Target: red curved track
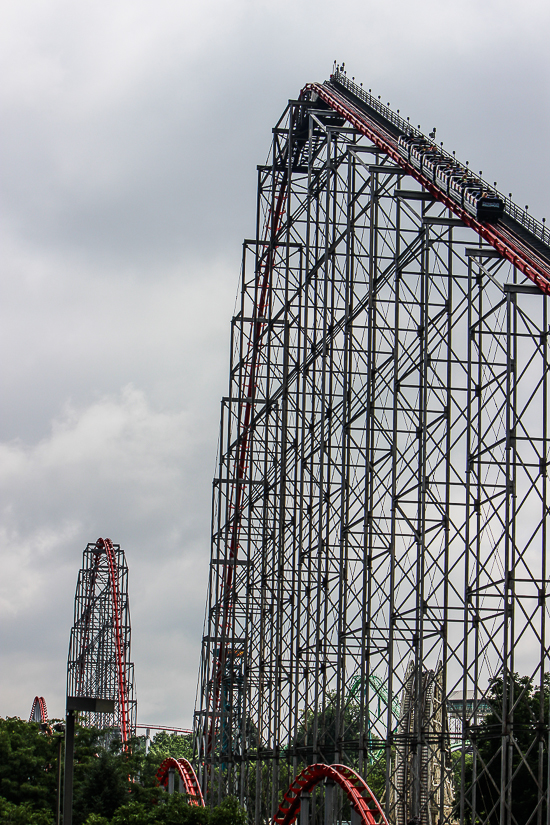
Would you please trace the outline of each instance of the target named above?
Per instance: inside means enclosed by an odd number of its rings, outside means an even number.
[[[29,718],[29,722],[48,723],[48,715],[46,703],[43,697],[36,696],[33,702]]]
[[[365,782],[355,771],[343,765],[335,764],[330,766],[325,764],[315,764],[307,767],[298,775],[287,791],[273,820],[273,825],[293,825],[300,811],[300,797],[302,793],[309,792],[317,785],[324,780],[332,781],[343,789],[347,796],[353,809],[359,817],[362,825],[389,825],[380,806],[374,795]]]
[[[200,807],[204,807],[204,799],[195,773],[192,766],[187,759],[183,758],[176,759],[172,757],[168,757],[163,761],[158,770],[156,776],[158,783],[166,787],[168,783],[169,769],[173,768],[183,782],[184,791],[189,797],[189,804]]]

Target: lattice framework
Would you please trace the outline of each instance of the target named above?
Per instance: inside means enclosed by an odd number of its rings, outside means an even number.
[[[439,803],[440,822],[510,822],[515,757],[527,758],[514,735],[515,671],[530,676],[543,692],[548,666],[546,571],[548,416],[548,298],[378,148],[310,95],[290,103],[275,128],[270,162],[258,170],[257,238],[244,242],[240,308],[232,322],[229,394],[222,402],[218,476],[214,479],[211,571],[201,671],[201,698],[196,717],[198,758],[209,798],[233,791],[247,804],[251,821],[264,822],[277,811],[280,795],[305,764],[340,762],[357,769],[370,785],[383,767],[385,812],[394,823],[402,789],[395,785],[394,759],[400,742],[392,706],[401,699],[409,664],[414,674],[413,701],[420,705],[425,671],[440,669],[442,695],[474,692],[470,716],[465,699],[461,729],[462,779],[451,815],[437,786],[420,814],[428,820]],[[487,699],[492,678],[503,679],[498,813],[481,814],[475,792],[481,777],[490,775],[476,744],[477,704]],[[538,752],[537,797],[530,822],[546,821],[548,709],[541,699],[528,750]],[[442,761],[453,742],[444,713],[440,721]],[[422,760],[423,716],[418,712],[413,744]],[[386,686],[388,703],[380,714],[378,684]],[[349,686],[359,678],[359,689],[352,699]]]
[[[135,697],[133,664],[130,660],[131,630],[128,589],[128,568],[123,549],[108,539],[100,539],[95,543],[89,543],[83,553],[83,564],[79,572],[75,596],[74,622],[71,634],[68,658],[67,696],[110,699],[115,701],[115,713],[79,712],[79,723],[100,728],[118,728],[123,742],[136,735],[137,701]]]

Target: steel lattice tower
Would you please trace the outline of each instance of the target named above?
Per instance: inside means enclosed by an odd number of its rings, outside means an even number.
[[[213,486],[212,556],[196,725],[197,759],[209,799],[233,791],[247,804],[251,822],[265,822],[275,813],[281,793],[304,764],[322,762],[354,766],[369,783],[379,783],[388,821],[400,825],[416,814],[424,823],[512,822],[512,796],[518,793],[518,769],[528,758],[535,789],[528,822],[546,823],[548,787],[548,660],[546,551],[548,516],[548,306],[550,254],[546,229],[505,199],[506,215],[496,224],[482,223],[450,199],[396,151],[399,134],[421,134],[337,71],[327,84],[309,84],[276,123],[269,162],[259,168],[256,238],[244,241],[239,308],[232,321],[229,392],[222,402],[218,473]],[[499,772],[495,779],[476,735],[488,702],[497,714],[493,732]],[[532,718],[514,719],[526,687],[514,674],[532,678]],[[454,799],[448,795],[451,753],[458,778]],[[449,723],[451,695],[460,718],[458,726]],[[312,799],[312,816],[319,818],[320,795]],[[422,765],[430,766],[431,786],[426,787]]]
[[[78,578],[75,597],[74,624],[71,633],[68,659],[67,696],[110,699],[115,701],[115,714],[80,712],[79,723],[100,728],[119,728],[123,743],[136,734],[137,704],[134,687],[134,668],[130,658],[131,629],[128,592],[128,569],[123,549],[108,539],[98,539],[97,543],[89,543],[83,553],[83,562]]]

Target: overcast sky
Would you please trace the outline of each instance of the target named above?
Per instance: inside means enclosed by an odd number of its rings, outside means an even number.
[[[34,695],[44,695],[52,717],[63,714],[66,660],[76,579],[85,545],[103,535],[122,545],[129,562],[132,634],[140,722],[188,726],[192,720],[208,569],[211,479],[214,475],[220,398],[227,390],[229,323],[234,308],[242,239],[254,233],[256,164],[266,161],[272,129],[288,98],[297,96],[304,83],[327,79],[334,59],[346,62],[347,72],[427,131],[436,125],[438,139],[538,217],[548,215],[549,153],[550,4],[545,0],[339,0],[178,0],[1,0],[0,9],[2,216],[1,222],[0,421],[0,715],[28,716]]]

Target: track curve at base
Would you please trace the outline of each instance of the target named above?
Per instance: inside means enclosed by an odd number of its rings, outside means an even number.
[[[387,820],[376,798],[364,780],[353,770],[344,765],[338,765],[315,764],[306,767],[296,778],[287,790],[271,825],[293,825],[300,811],[300,798],[302,793],[309,792],[323,780],[331,780],[342,788],[347,796],[362,825],[388,825]]]
[[[177,759],[173,757],[168,757],[163,761],[158,770],[156,776],[158,783],[166,787],[168,784],[169,771],[172,767],[183,783],[184,791],[189,797],[189,804],[200,807],[204,807],[204,801],[198,780],[192,766],[188,760],[184,758]]]

